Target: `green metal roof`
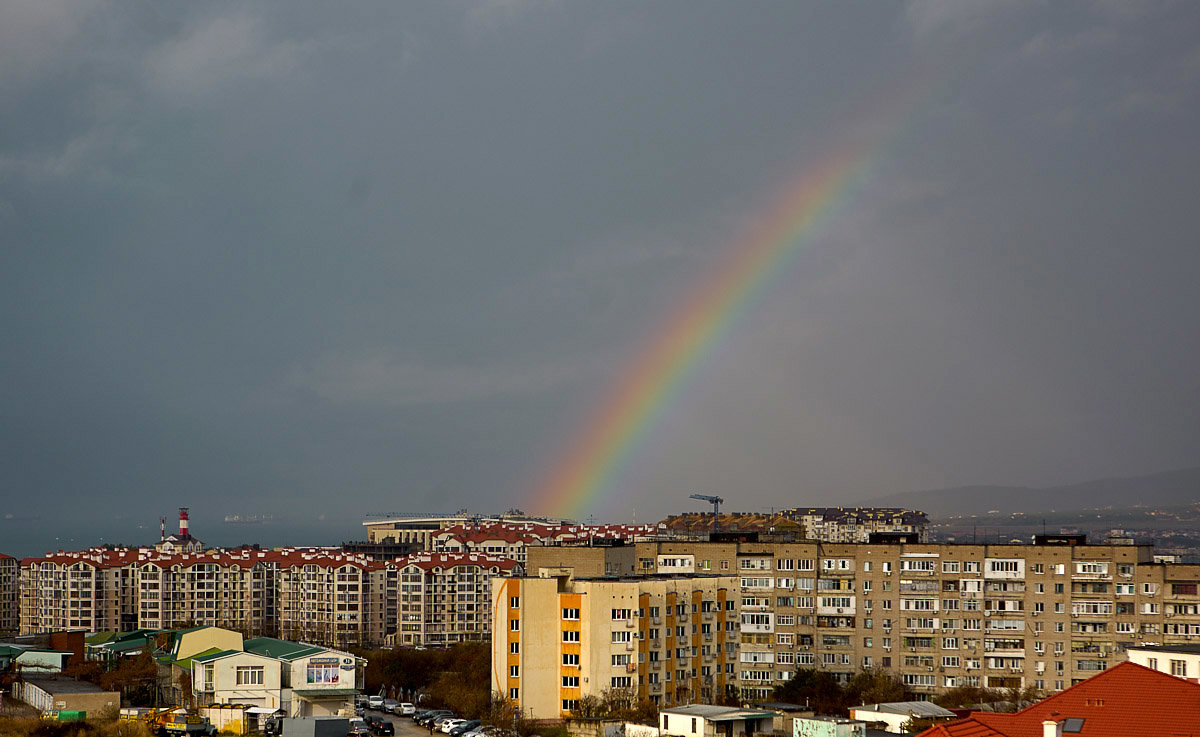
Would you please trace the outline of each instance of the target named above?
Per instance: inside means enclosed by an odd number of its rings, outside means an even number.
[[[186,670],[191,670],[192,666],[192,661],[199,659],[203,663],[206,656],[215,655],[225,652],[237,652],[235,651],[223,651],[218,648],[214,647],[198,653],[190,657],[178,660],[171,660],[168,656],[167,663],[172,663]]]
[[[243,641],[244,651],[284,660],[291,660],[327,651],[324,648],[267,637],[261,637]]]
[[[100,649],[112,652],[124,652],[139,649],[144,649],[152,646],[148,644],[147,639],[138,639],[120,642],[110,642],[98,647]]]
[[[218,650],[214,647],[212,650],[192,656],[189,660],[196,662],[207,662],[234,655],[240,654],[240,651],[232,650]]]

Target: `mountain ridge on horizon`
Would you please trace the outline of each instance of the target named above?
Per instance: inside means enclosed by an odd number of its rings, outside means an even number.
[[[1069,484],[1038,487],[979,484],[895,493],[863,500],[862,505],[902,507],[923,511],[932,518],[966,514],[982,514],[994,510],[1002,513],[1023,512],[1043,512],[1114,506],[1118,507],[1145,506],[1180,506],[1200,501],[1200,466],[1131,476],[1108,477]]]

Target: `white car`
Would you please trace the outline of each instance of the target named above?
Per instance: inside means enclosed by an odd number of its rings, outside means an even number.
[[[453,719],[447,719],[440,725],[439,730],[443,733],[448,734],[454,728],[468,721],[465,719],[455,718]]]
[[[383,703],[384,699],[382,696],[370,696],[368,700],[368,704],[369,708],[379,710]]]
[[[400,714],[404,716],[410,716],[416,712],[416,707],[413,703],[403,702],[400,705]]]

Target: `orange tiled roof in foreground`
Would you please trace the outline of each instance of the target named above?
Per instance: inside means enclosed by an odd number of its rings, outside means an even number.
[[[920,733],[919,737],[1043,737],[1043,721],[1084,720],[1079,731],[1064,732],[1062,737],[1200,737],[1200,685],[1129,662],[1123,662],[1084,681],[1013,714],[975,712],[965,719],[932,727]]]

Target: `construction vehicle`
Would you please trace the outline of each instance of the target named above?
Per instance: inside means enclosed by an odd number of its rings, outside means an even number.
[[[215,735],[217,731],[206,717],[180,707],[170,707],[166,708],[121,708],[120,719],[124,721],[135,721],[144,724],[151,732],[160,737],[183,737]]]

